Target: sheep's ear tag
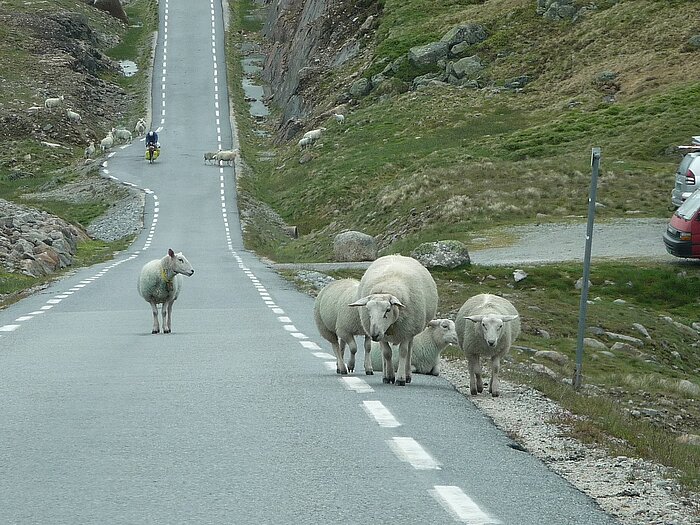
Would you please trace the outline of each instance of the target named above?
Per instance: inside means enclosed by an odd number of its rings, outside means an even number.
[[[170,249],[168,250],[168,254],[170,257],[174,257],[174,253],[172,249]]]

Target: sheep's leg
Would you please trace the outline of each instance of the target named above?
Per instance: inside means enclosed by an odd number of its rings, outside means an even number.
[[[411,340],[407,341],[402,341],[399,346],[399,359],[396,380],[395,382],[397,386],[405,386],[407,382],[410,382],[410,364],[411,344]]]
[[[407,359],[405,363],[405,372],[406,382],[409,383],[412,381],[412,370],[413,370],[411,362],[412,362],[412,355],[413,339],[409,339]]]
[[[162,310],[163,318],[163,333],[171,333],[171,325],[172,309],[174,301],[168,301],[163,304]]]
[[[483,393],[483,381],[481,357],[478,354],[476,357],[476,365],[475,369],[476,383],[477,393]]]
[[[469,373],[470,373],[470,391],[471,395],[475,395],[482,391],[478,389],[478,384],[480,384],[480,359],[478,355],[471,355],[471,354],[467,356]],[[477,383],[477,373],[479,378],[479,383]]]
[[[498,374],[500,369],[500,356],[496,355],[491,358],[491,380],[489,386],[489,391],[493,397],[497,397],[500,395]]]
[[[333,350],[336,356],[336,373],[339,374],[347,375],[348,371],[344,362],[344,355],[343,357],[344,349],[344,343],[340,339],[340,344],[343,344],[342,349],[341,347],[338,342],[332,343]]]
[[[348,365],[348,372],[354,372],[356,355],[357,351],[357,347],[356,342],[354,336],[350,335],[346,341],[348,346],[350,350],[350,357]]]
[[[157,303],[153,302],[154,301],[149,301],[150,304],[152,308],[153,320],[152,334],[157,334],[161,331],[160,330],[158,315],[158,310]]]
[[[380,343],[383,359],[383,383],[395,383],[395,375],[393,366],[392,361],[392,350],[390,346],[387,342],[381,341]]]
[[[364,341],[364,349],[365,353],[364,364],[364,368],[366,375],[372,375],[374,374],[372,362],[371,357],[371,339],[367,336],[365,336]]]

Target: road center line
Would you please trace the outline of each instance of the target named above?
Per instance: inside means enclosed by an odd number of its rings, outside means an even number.
[[[365,381],[358,377],[351,376],[347,377],[341,377],[341,381],[344,385],[346,389],[354,391],[358,393],[365,393],[374,392],[374,389]],[[336,364],[329,361],[332,365],[333,369],[336,369]]]
[[[478,505],[470,498],[457,486],[440,486],[436,485],[433,489],[429,491],[438,502],[457,520],[469,525],[495,525],[503,523],[496,519],[491,517],[480,509]]]
[[[440,470],[441,468],[438,462],[422,448],[420,444],[412,438],[408,437],[395,437],[387,442],[398,458],[410,464],[417,470]]]
[[[387,428],[395,428],[401,425],[394,417],[388,409],[378,400],[364,400],[363,404],[365,411],[381,426]]]

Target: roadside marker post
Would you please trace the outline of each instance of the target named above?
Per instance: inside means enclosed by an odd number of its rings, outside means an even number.
[[[601,154],[601,147],[593,147],[591,153],[591,161],[592,175],[589,193],[588,214],[584,259],[582,290],[580,302],[577,344],[575,369],[573,380],[573,386],[576,390],[581,387],[582,379],[583,341],[585,332],[590,270],[590,262],[596,199],[597,184]]]

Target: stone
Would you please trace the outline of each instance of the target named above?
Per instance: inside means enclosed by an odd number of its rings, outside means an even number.
[[[607,346],[602,342],[592,338],[584,338],[583,341],[584,347],[588,347],[592,348],[596,350],[607,350]]]
[[[453,240],[443,240],[434,242],[422,243],[412,251],[410,255],[417,260],[427,268],[444,268],[453,269],[461,266],[470,264],[470,258],[467,247],[459,241]]]
[[[345,262],[372,261],[377,258],[378,247],[375,238],[365,233],[355,231],[346,231],[335,236],[333,248],[334,248],[334,257],[336,261]]]
[[[476,79],[484,68],[478,56],[474,55],[474,56],[465,57],[451,64],[451,73],[460,79]]]
[[[556,351],[546,350],[541,350],[535,353],[535,358],[541,358],[546,359],[555,363],[559,365],[563,365],[567,363],[569,359],[566,355]]]
[[[676,437],[676,442],[680,444],[688,444],[696,446],[700,446],[700,435],[694,434],[684,434]]]
[[[371,91],[372,87],[371,81],[366,78],[361,78],[353,82],[349,90],[350,95],[356,98],[360,98],[366,96]]]
[[[694,35],[689,38],[686,45],[689,49],[694,50],[700,50],[700,34],[696,35]]]
[[[623,342],[636,347],[640,347],[644,346],[644,342],[637,338],[616,333],[610,332],[605,332],[606,337],[613,340]]]
[[[439,60],[447,57],[449,46],[447,42],[441,42],[433,42],[425,45],[412,47],[408,53],[408,61],[415,67],[424,68],[432,65],[436,65]]]
[[[678,382],[678,391],[688,394],[692,396],[700,396],[700,386],[688,380],[684,379]]]
[[[475,23],[459,24],[452,28],[439,40],[448,44],[449,48],[459,44],[463,44],[471,45],[482,42],[488,38],[488,34],[484,26]]]

